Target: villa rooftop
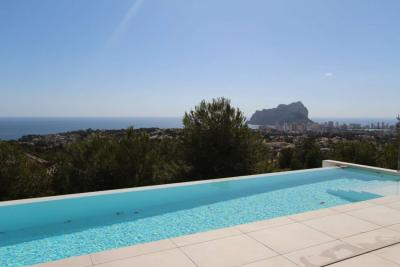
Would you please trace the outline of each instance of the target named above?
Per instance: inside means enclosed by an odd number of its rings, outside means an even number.
[[[371,200],[282,217],[205,232],[138,245],[81,256],[43,264],[35,265],[37,267],[84,267],[93,266],[110,267],[141,266],[158,267],[162,266],[169,267],[220,267],[236,266],[255,267],[281,266],[285,267],[306,266],[333,266],[337,267],[352,266],[372,266],[389,267],[400,266],[400,196],[389,196]]]

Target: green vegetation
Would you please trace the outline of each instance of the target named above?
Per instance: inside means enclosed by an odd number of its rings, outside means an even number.
[[[125,187],[131,187],[151,184],[157,174],[157,165],[159,161],[155,145],[151,143],[147,134],[139,132],[134,132],[133,129],[129,129],[126,136],[120,139],[102,139],[95,136],[92,140],[75,143],[68,147],[61,153],[59,163],[56,169],[55,178],[55,182],[56,191],[63,193],[104,190]],[[146,181],[140,178],[146,176]]]
[[[183,144],[184,159],[191,168],[189,176],[198,179],[207,179],[243,175],[253,173],[264,172],[263,167],[267,161],[268,152],[261,136],[250,129],[246,124],[246,119],[241,111],[232,107],[229,100],[221,98],[214,100],[210,103],[203,101],[190,112],[185,114],[183,121],[184,127],[182,140]]]
[[[322,150],[315,136],[301,139],[292,147],[282,149],[274,157],[268,146],[268,136],[262,136],[248,127],[243,113],[239,109],[232,107],[228,99],[220,98],[207,102],[203,101],[191,111],[185,114],[183,119],[184,129],[170,138],[151,138],[147,132],[130,128],[122,135],[104,136],[95,131],[86,131],[82,139],[66,146],[48,147],[39,147],[22,145],[15,142],[0,142],[0,201],[14,199],[132,187],[157,184],[253,174],[266,172],[320,167],[323,159],[331,159],[396,169],[398,148],[396,139],[388,139],[381,142],[354,138],[332,143],[328,150]]]
[[[50,195],[55,193],[52,189],[51,182],[52,184],[51,177],[45,167],[37,163],[30,160],[21,149],[19,146],[13,144],[9,144],[5,142],[0,142],[0,200],[26,198]]]
[[[321,163],[324,158],[321,152],[320,147],[316,144],[315,139],[311,138],[307,138],[300,144],[294,148],[287,148],[282,150],[279,155],[278,160],[278,165],[280,169],[295,170],[321,167]]]
[[[293,149],[290,148],[282,150],[278,158],[278,165],[280,169],[291,169],[291,170],[321,167],[321,163],[323,159],[329,159],[366,165],[382,167],[382,168],[395,169],[397,168],[397,158],[398,148],[394,142],[381,145],[374,142],[368,141],[358,140],[342,141],[336,144],[332,145],[330,151],[322,152],[319,146],[311,139],[307,139]]]

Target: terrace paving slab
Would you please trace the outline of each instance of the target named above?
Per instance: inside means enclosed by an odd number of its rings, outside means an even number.
[[[396,224],[394,225],[389,226],[386,228],[388,228],[395,231],[400,232],[400,224]]]
[[[373,252],[371,253],[375,255],[381,257],[390,261],[396,263],[400,265],[400,244],[398,245],[387,247]]]
[[[317,210],[301,213],[287,216],[290,218],[296,221],[300,222],[313,219],[327,216],[337,214],[338,212],[330,208],[325,208]]]
[[[139,256],[121,260],[114,261],[97,265],[94,266],[105,267],[134,267],[132,266],[144,267],[197,267],[194,263],[178,249],[171,249],[173,250],[168,250],[154,253],[150,254],[141,255]]]
[[[400,266],[396,264],[380,257],[376,256],[372,254],[367,254],[356,257],[340,262],[331,265],[328,267],[397,267]]]
[[[345,242],[365,251],[376,249],[393,244],[400,241],[400,233],[386,228],[381,228],[379,229],[345,238],[341,239]]]
[[[358,234],[380,228],[380,226],[356,218],[346,214],[337,214],[333,215],[302,222],[311,227],[328,235],[332,236],[336,238],[341,238],[353,235]]]
[[[400,201],[400,196],[398,195],[391,195],[393,196],[389,196],[381,197],[369,200],[371,203],[380,205]]]
[[[375,206],[373,207],[369,207],[364,209],[354,210],[346,213],[350,215],[370,222],[376,224],[383,226],[388,226],[400,223],[400,211],[395,209],[389,208],[385,206]]]
[[[248,264],[241,266],[244,267],[295,267],[299,266],[295,264],[284,257],[280,256],[279,256],[268,259],[264,260],[263,260]]]
[[[90,255],[93,264],[98,264],[117,260],[141,255],[151,253],[157,252],[165,250],[172,249],[176,247],[173,242],[168,239],[164,240],[153,242],[136,245],[117,249],[109,250],[97,253],[91,254]]]
[[[333,238],[325,234],[311,228],[303,224],[299,223],[294,223],[286,225],[258,231],[249,233],[248,235],[259,241],[269,247],[281,254],[283,254],[291,252],[309,247],[335,240]]]
[[[264,229],[280,226],[290,224],[296,222],[288,217],[279,217],[277,218],[276,218],[260,221],[255,222],[236,226],[236,228],[245,233],[252,232]]]
[[[386,205],[384,206],[391,208],[398,210],[400,210],[400,201],[395,201],[397,202],[392,202],[384,204],[382,205]]]
[[[188,257],[193,260],[197,266],[202,267],[216,267],[214,266],[222,267],[239,266],[260,260],[270,258],[278,255],[275,252],[245,235],[240,235],[206,242],[193,245],[187,246],[181,248]]]
[[[237,229],[233,227],[229,227],[231,228],[224,228],[216,230],[187,235],[174,238],[171,239],[176,245],[180,247],[198,243],[200,243],[213,240],[236,235],[241,235],[242,233]]]
[[[360,202],[343,205],[335,206],[330,208],[332,209],[339,212],[346,212],[354,210],[370,207],[378,205],[370,201],[362,201]]]
[[[346,243],[338,240],[331,242],[297,251],[284,255],[299,266],[312,267],[317,266],[321,266],[327,264],[359,254],[361,251],[357,248]]]
[[[88,267],[93,266],[91,259],[89,255],[83,255],[85,256],[80,256],[54,261],[51,262],[34,265],[31,267]]]

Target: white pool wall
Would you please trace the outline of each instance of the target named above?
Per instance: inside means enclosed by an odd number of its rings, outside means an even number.
[[[396,175],[400,175],[400,172],[395,170],[382,168],[365,165],[356,164],[352,163],[345,162],[332,160],[323,160],[322,165],[323,168],[332,167],[350,167],[368,170],[369,171],[379,172],[389,174]]]

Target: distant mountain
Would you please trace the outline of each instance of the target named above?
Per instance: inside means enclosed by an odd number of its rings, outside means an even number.
[[[248,122],[249,124],[258,125],[273,125],[287,123],[313,123],[308,117],[308,109],[304,106],[302,102],[298,101],[287,105],[281,103],[278,107],[270,109],[264,109],[260,111],[257,111],[253,114]]]

